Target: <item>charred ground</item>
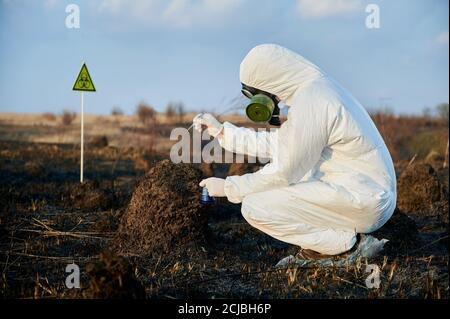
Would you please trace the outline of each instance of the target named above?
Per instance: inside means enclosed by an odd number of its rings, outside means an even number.
[[[0,264],[2,271],[0,282],[0,295],[5,298],[184,298],[206,297],[271,298],[448,298],[448,169],[443,168],[443,157],[418,156],[413,160],[405,140],[390,137],[384,120],[384,136],[390,149],[395,148],[394,156],[399,183],[398,207],[392,219],[374,235],[390,239],[383,256],[345,268],[298,268],[274,269],[277,260],[296,252],[297,248],[275,240],[249,226],[240,214],[240,206],[221,200],[216,205],[205,210],[199,206],[200,189],[197,185],[199,178],[213,174],[223,176],[254,171],[256,165],[175,165],[167,161],[160,162],[165,156],[134,148],[119,148],[100,145],[86,149],[86,184],[80,185],[78,179],[78,146],[69,144],[53,144],[0,141]],[[381,270],[381,288],[374,291],[366,288],[365,262],[377,264]],[[67,263],[80,265],[82,289],[67,289],[65,283]],[[436,126],[422,126],[415,124],[420,132],[436,132]]]

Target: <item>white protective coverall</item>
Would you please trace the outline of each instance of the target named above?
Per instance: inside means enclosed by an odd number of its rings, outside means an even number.
[[[225,181],[225,193],[229,201],[242,204],[242,214],[251,225],[277,239],[325,254],[334,255],[347,251],[356,243],[356,233],[370,233],[381,227],[392,216],[396,203],[396,178],[392,160],[383,139],[366,111],[351,94],[315,65],[301,56],[279,45],[265,44],[253,48],[240,64],[240,79],[243,84],[277,95],[289,108],[287,119],[276,132],[258,132],[252,129],[237,127],[226,121],[223,126],[223,134],[218,138],[221,146],[231,152],[271,158],[271,162],[255,173],[227,177]]]

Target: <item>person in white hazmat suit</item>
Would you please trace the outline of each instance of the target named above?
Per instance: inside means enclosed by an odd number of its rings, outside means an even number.
[[[244,88],[253,88],[255,93],[264,92],[288,106],[287,120],[275,131],[258,132],[252,129],[235,126],[228,122],[220,123],[210,114],[199,114],[194,119],[194,127],[199,130],[205,126],[211,136],[216,137],[223,148],[231,152],[271,158],[271,162],[257,172],[238,176],[230,176],[225,179],[211,177],[200,182],[200,186],[207,187],[210,195],[217,197],[226,196],[231,203],[242,203],[242,214],[250,225],[281,241],[300,246],[303,250],[311,252],[308,256],[338,255],[355,249],[359,233],[370,233],[380,228],[393,214],[396,203],[396,179],[392,159],[382,138],[368,114],[358,101],[345,89],[318,67],[298,54],[277,45],[265,44],[254,47],[240,64],[240,79]]]

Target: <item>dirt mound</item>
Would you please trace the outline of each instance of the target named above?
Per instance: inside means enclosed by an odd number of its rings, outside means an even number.
[[[83,293],[83,298],[94,299],[144,299],[146,296],[145,290],[141,283],[136,279],[133,272],[133,268],[123,257],[117,256],[110,252],[105,252],[101,254],[100,259],[96,262],[91,263],[87,265],[86,270],[90,278],[89,285],[87,289]]]
[[[105,209],[110,207],[112,203],[112,195],[108,192],[104,190],[100,189],[99,183],[95,181],[87,181],[70,187],[70,195],[71,203],[74,207],[82,209]]]
[[[431,165],[419,162],[421,163],[413,164],[406,168],[400,176],[398,180],[398,196],[397,205],[400,210],[406,213],[434,214],[447,213],[447,211],[442,212],[442,204],[447,201],[448,191],[445,186],[441,183],[437,174]]]
[[[156,251],[160,252],[168,250],[176,246],[193,243],[203,242],[206,236],[208,215],[206,210],[200,204],[200,195],[201,189],[198,185],[202,175],[200,171],[187,164],[174,164],[167,160],[157,162],[139,182],[120,224],[118,237],[115,244],[121,252],[127,253],[144,254]]]
[[[393,215],[385,225],[375,232],[372,235],[380,239],[384,238],[389,240],[384,249],[384,254],[391,255],[403,254],[412,249],[417,248],[421,241],[416,223],[409,217],[396,208]]]

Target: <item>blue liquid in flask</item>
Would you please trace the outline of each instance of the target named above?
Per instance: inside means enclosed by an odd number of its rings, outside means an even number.
[[[210,205],[215,203],[215,202],[214,198],[210,197],[208,191],[206,187],[203,187],[201,195],[200,201],[202,205]]]

